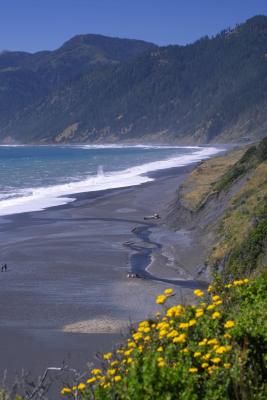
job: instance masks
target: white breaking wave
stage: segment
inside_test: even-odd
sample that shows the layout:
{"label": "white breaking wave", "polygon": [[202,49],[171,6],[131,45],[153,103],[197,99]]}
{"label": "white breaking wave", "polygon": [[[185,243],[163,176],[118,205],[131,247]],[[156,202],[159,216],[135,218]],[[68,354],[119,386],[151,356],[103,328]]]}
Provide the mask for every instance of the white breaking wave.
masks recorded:
{"label": "white breaking wave", "polygon": [[[95,177],[91,177],[78,182],[74,182],[46,187],[34,188],[26,188],[19,192],[20,197],[13,198],[0,201],[0,216],[15,214],[33,211],[39,211],[51,207],[66,204],[75,200],[75,198],[66,196],[80,193],[98,191],[109,189],[120,188],[138,185],[155,180],[145,174],[153,171],[188,165],[192,163],[197,162],[210,157],[223,150],[222,148],[210,147],[205,148],[199,147],[183,147],[186,148],[195,148],[196,152],[171,158],[166,160],[151,162],[116,172],[104,173],[100,167],[99,172]],[[93,146],[83,146],[86,148],[93,148]],[[102,146],[103,149],[109,146]],[[153,145],[149,148],[155,148]]]}

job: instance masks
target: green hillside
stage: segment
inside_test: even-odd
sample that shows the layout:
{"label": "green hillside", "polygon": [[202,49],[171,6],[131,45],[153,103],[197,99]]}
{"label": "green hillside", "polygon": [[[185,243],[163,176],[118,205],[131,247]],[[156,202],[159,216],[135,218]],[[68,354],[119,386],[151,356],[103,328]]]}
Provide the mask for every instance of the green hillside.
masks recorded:
{"label": "green hillside", "polygon": [[267,16],[257,16],[234,28],[226,30],[211,38],[205,37],[190,45],[160,47],[142,42],[107,38],[89,35],[76,37],[54,52],[43,52],[32,55],[21,53],[7,53],[0,55],[0,100],[2,105],[0,113],[0,140],[7,142],[87,142],[142,141],[192,143],[222,142],[263,137],[266,130],[267,82]]}

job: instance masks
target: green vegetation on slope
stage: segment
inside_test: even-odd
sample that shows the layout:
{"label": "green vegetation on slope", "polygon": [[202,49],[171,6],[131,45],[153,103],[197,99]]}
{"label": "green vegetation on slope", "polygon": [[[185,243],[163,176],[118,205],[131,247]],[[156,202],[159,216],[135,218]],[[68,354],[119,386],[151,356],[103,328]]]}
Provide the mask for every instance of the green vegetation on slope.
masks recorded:
{"label": "green vegetation on slope", "polygon": [[223,275],[224,279],[234,279],[235,277],[249,275],[257,268],[262,268],[266,266],[267,246],[267,137],[257,144],[236,150],[232,150],[223,155],[204,161],[188,176],[179,189],[179,200],[182,208],[175,212],[179,218],[179,213],[183,214],[184,210],[190,212],[190,224],[196,228],[200,225],[201,237],[210,244],[205,246],[208,253],[206,264],[211,271]]}
{"label": "green vegetation on slope", "polygon": [[[78,142],[91,141],[114,141],[123,140],[168,142],[172,141],[202,143],[221,140],[225,142],[243,137],[262,137],[267,127],[266,110],[267,76],[266,72],[267,60],[267,16],[257,16],[231,30],[226,30],[211,38],[205,37],[190,45],[159,47],[154,45],[117,39],[83,36],[73,39],[54,52],[42,52],[32,55],[17,53],[0,54],[0,136],[1,140],[9,140],[45,142],[66,141]],[[75,124],[77,129],[69,137],[60,134]]]}
{"label": "green vegetation on slope", "polygon": [[226,279],[241,275],[250,275],[255,268],[263,268],[266,263],[267,231],[267,151],[267,139],[265,138],[256,146],[250,147],[239,161],[229,168],[227,172],[223,175],[216,185],[217,190],[222,191],[228,191],[235,182],[245,177],[241,188],[230,198],[228,207],[220,225],[218,240],[211,253],[209,259],[210,263],[214,269],[223,261],[223,269],[221,272]]}
{"label": "green vegetation on slope", "polygon": [[265,276],[260,276],[250,282],[246,279],[234,281],[221,289],[210,286],[206,295],[200,290],[195,290],[195,294],[200,300],[198,306],[167,305],[168,301],[173,303],[173,289],[167,289],[164,294],[158,296],[156,302],[163,305],[163,311],[157,314],[155,319],[140,322],[137,329],[133,330],[127,342],[115,351],[103,355],[103,369],[95,368],[84,381],[71,388],[67,387],[62,389],[62,395],[84,399],[107,400],[199,400],[262,400],[267,396],[266,370],[267,320],[267,281]]}
{"label": "green vegetation on slope", "polygon": [[244,175],[259,164],[267,160],[267,137],[260,142],[258,146],[255,145],[250,147],[241,158],[241,159],[228,169],[225,174],[221,177],[215,186],[215,190],[219,191],[224,190],[224,191],[228,190],[233,182]]}

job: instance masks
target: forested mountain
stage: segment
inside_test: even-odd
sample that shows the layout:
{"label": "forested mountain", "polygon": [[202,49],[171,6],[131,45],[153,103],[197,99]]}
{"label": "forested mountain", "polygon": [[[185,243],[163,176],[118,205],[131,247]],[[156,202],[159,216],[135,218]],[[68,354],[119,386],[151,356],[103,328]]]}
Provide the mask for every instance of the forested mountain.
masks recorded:
{"label": "forested mountain", "polygon": [[110,38],[97,35],[83,35],[75,37],[55,51],[32,54],[20,52],[5,52],[0,55],[0,141],[5,142],[34,142],[49,143],[72,142],[112,142],[116,141],[201,143],[236,140],[243,138],[257,138],[265,135],[267,126],[267,16],[256,16],[243,24],[226,30],[211,38],[205,37],[190,45],[159,47],[147,42]]}

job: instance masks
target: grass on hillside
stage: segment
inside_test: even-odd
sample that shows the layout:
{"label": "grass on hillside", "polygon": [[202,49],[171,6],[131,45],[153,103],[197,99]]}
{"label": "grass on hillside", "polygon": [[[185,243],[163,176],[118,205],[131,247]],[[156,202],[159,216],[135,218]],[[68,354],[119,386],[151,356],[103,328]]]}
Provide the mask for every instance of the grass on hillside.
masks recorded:
{"label": "grass on hillside", "polygon": [[228,170],[217,184],[216,187],[221,190],[228,190],[232,183],[246,173],[247,179],[237,193],[231,197],[225,214],[220,224],[217,241],[209,255],[208,262],[215,270],[222,261],[222,259],[224,264],[222,273],[226,276],[233,278],[242,275],[250,275],[256,267],[264,267],[267,243],[267,140],[266,138],[256,146],[252,146],[237,163],[232,166]]}
{"label": "grass on hillside", "polygon": [[182,203],[190,210],[195,211],[203,204],[209,195],[217,190],[215,186],[219,179],[225,174],[228,169],[241,159],[247,149],[243,149],[233,150],[221,156],[215,157],[205,161],[200,164],[189,176],[181,186]]}

